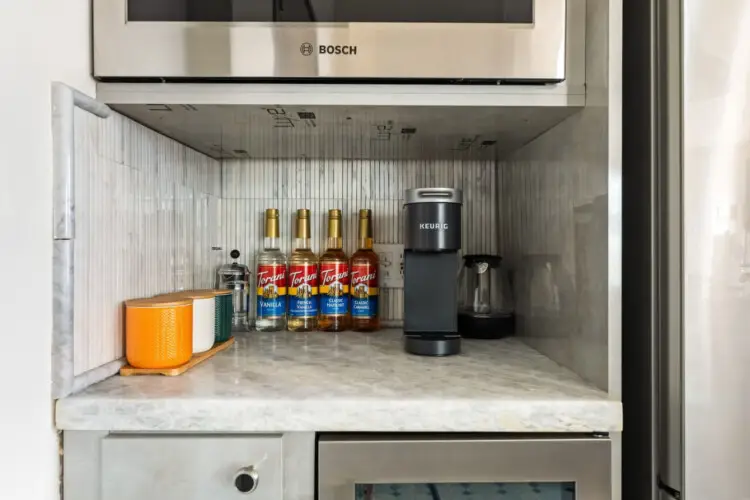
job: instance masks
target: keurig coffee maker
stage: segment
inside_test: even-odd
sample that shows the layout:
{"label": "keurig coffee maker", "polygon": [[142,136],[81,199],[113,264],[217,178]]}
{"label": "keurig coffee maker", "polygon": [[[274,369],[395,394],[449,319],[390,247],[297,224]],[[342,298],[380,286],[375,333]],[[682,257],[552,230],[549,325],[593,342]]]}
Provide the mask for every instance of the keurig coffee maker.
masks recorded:
{"label": "keurig coffee maker", "polygon": [[461,217],[462,193],[459,189],[443,188],[419,188],[407,190],[405,200],[404,297],[404,326],[405,350],[412,354],[431,356],[444,356],[460,353],[461,341],[457,326],[457,274],[459,267],[458,253],[461,246]]}

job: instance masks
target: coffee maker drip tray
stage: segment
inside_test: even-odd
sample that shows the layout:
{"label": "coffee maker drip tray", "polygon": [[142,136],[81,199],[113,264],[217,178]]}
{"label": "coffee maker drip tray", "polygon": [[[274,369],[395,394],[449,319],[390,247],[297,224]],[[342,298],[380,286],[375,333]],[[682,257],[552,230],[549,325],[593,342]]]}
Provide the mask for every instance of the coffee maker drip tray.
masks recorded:
{"label": "coffee maker drip tray", "polygon": [[424,356],[445,356],[459,354],[461,349],[461,340],[459,335],[437,334],[433,333],[422,335],[412,333],[404,335],[404,347],[407,353]]}

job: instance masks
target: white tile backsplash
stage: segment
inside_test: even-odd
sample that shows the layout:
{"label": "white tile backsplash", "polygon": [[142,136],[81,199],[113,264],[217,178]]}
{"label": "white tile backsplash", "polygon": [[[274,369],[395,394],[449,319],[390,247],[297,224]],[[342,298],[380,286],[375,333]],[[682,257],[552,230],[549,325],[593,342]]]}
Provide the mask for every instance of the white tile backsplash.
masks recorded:
{"label": "white tile backsplash", "polygon": [[[243,262],[254,269],[254,255],[262,248],[264,215],[265,208],[278,208],[280,212],[282,248],[287,253],[291,251],[295,210],[306,207],[312,211],[312,230],[313,250],[318,253],[324,248],[327,228],[327,210],[340,207],[344,216],[344,248],[349,255],[356,249],[357,215],[359,208],[373,209],[374,241],[381,243],[403,243],[402,207],[405,189],[413,187],[456,187],[464,190],[462,253],[493,253],[497,252],[496,217],[496,170],[494,161],[416,161],[301,159],[296,160],[227,160],[223,162],[222,236],[223,258],[228,260],[231,249],[239,249]],[[403,290],[383,289],[381,301],[381,320],[398,323],[403,319]]]}
{"label": "white tile backsplash", "polygon": [[116,113],[105,121],[76,108],[75,112],[76,182],[75,192],[76,220],[74,287],[74,370],[77,375],[124,356],[122,301],[181,288],[211,287],[216,256],[210,247],[218,245],[219,207],[221,168],[219,163]]}

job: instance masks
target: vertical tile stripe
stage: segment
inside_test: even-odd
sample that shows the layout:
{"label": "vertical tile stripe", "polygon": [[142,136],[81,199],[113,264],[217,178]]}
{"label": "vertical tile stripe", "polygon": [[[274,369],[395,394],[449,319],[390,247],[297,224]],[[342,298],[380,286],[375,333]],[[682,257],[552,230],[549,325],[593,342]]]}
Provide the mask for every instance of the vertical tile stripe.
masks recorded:
{"label": "vertical tile stripe", "polygon": [[219,199],[221,188],[221,167],[219,162],[195,152],[116,113],[108,120],[100,120],[81,110],[75,109],[76,185],[76,214],[78,225],[75,243],[74,369],[76,375],[122,357],[124,353],[122,301],[183,288],[200,288],[212,286],[214,269],[221,256],[210,249],[219,245]]}

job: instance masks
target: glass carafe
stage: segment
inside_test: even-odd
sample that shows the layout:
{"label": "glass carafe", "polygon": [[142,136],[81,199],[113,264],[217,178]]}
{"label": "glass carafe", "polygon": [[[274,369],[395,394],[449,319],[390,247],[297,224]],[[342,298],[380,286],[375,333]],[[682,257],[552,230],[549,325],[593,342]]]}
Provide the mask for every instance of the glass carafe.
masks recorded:
{"label": "glass carafe", "polygon": [[461,335],[467,338],[501,338],[514,334],[515,318],[515,306],[508,274],[502,265],[502,257],[490,255],[468,255],[463,257],[463,265],[459,273],[458,294],[459,299],[458,310],[458,328]]}

